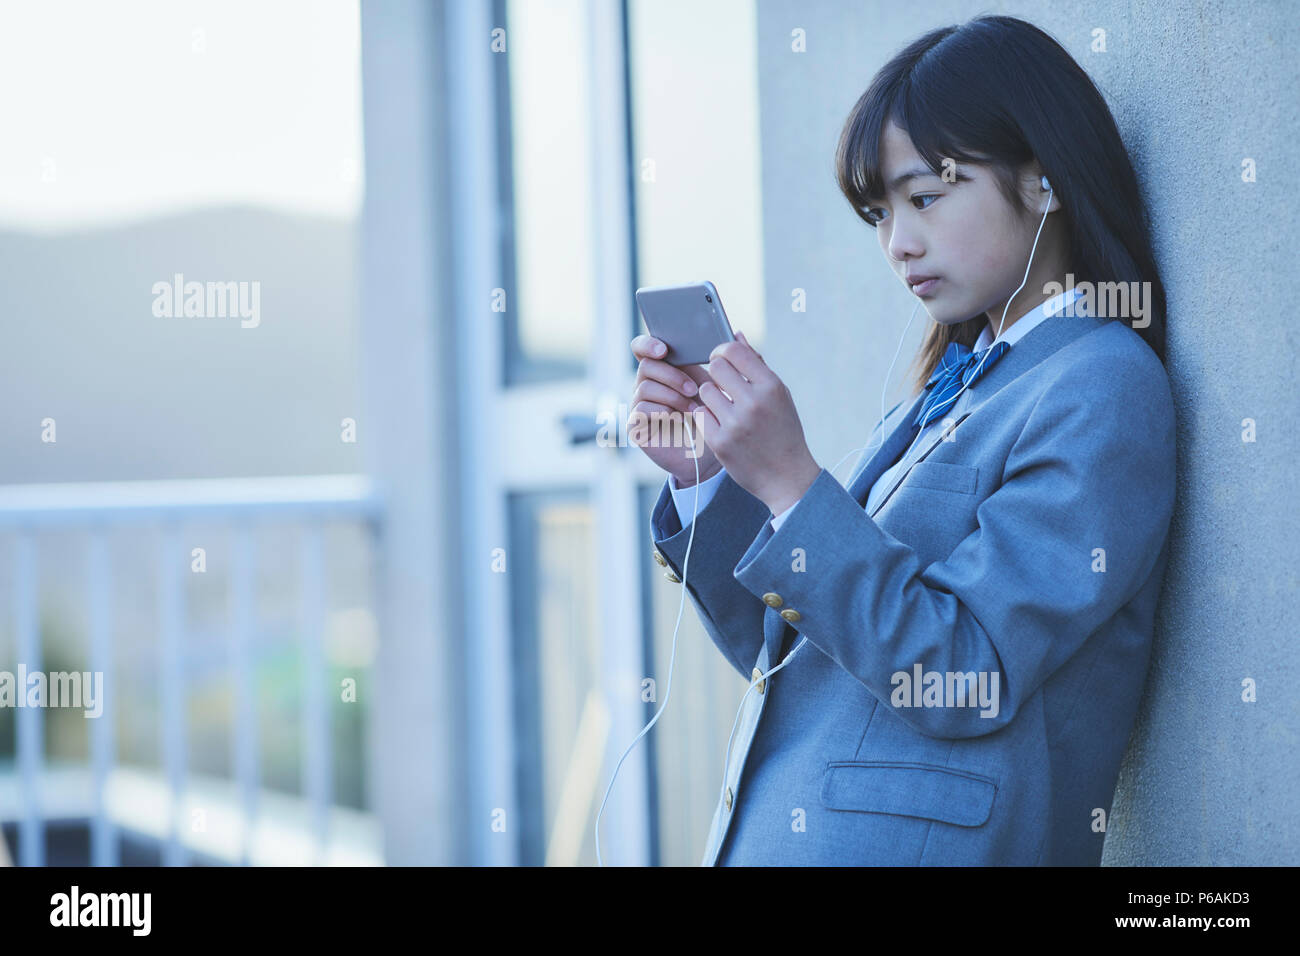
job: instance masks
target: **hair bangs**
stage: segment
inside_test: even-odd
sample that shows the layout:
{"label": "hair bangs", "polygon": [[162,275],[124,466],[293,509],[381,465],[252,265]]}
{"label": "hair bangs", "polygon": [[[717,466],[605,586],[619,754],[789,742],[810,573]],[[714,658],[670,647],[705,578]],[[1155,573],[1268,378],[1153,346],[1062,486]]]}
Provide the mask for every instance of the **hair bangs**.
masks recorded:
{"label": "hair bangs", "polygon": [[986,75],[961,69],[964,59],[960,35],[945,43],[957,28],[942,28],[919,39],[883,69],[855,105],[842,130],[835,158],[837,185],[858,216],[874,228],[865,209],[885,198],[887,184],[881,158],[881,143],[886,123],[892,122],[905,132],[927,166],[939,177],[945,173],[945,163],[963,162],[988,166],[994,171],[999,187],[1008,201],[1019,207],[1024,206],[1015,186],[1015,167],[1033,157],[1026,150],[1007,154],[1004,144],[1016,140],[1002,118],[990,112],[987,104],[993,99]]}

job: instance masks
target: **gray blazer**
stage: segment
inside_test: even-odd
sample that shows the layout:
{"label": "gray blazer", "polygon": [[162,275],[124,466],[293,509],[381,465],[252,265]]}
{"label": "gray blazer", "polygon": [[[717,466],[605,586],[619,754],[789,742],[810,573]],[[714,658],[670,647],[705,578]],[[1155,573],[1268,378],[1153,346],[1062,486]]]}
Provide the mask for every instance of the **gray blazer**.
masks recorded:
{"label": "gray blazer", "polygon": [[[775,534],[766,507],[727,476],[697,520],[686,588],[712,641],[737,671],[752,681],[778,663],[801,635],[807,640],[787,666],[747,693],[707,844],[703,865],[1097,865],[1118,772],[1146,675],[1175,495],[1175,413],[1167,374],[1159,358],[1123,321],[1056,314],[1032,329],[946,413],[953,426],[935,430],[871,515],[863,509],[867,491],[912,440],[922,395],[896,406],[872,435],[847,489],[824,470]],[[666,483],[650,518],[657,558],[679,579],[687,540]]]}

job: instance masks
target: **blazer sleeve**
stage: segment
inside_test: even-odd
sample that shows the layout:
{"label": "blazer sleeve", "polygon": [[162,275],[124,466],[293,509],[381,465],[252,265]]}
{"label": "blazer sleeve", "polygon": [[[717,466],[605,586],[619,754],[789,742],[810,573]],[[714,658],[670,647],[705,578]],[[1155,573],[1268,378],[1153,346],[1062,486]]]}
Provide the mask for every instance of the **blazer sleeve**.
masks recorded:
{"label": "blazer sleeve", "polygon": [[[1167,375],[1152,353],[1148,361],[1112,354],[1103,361],[1088,359],[1065,369],[1036,402],[1007,457],[1001,485],[977,507],[977,527],[946,559],[925,565],[913,550],[882,530],[844,488],[823,470],[777,532],[761,530],[736,568],[736,578],[753,593],[778,592],[801,617],[794,627],[888,706],[895,686],[890,677],[920,664],[925,671],[999,674],[999,708],[996,716],[982,716],[979,707],[891,707],[893,713],[919,732],[937,738],[976,737],[994,732],[1011,722],[1039,686],[1134,596],[1150,574],[1165,543],[1175,492],[1175,418]],[[805,549],[805,571],[792,572],[789,556],[794,548]],[[1097,549],[1104,549],[1104,570],[1098,569]]]}
{"label": "blazer sleeve", "polygon": [[767,525],[771,512],[763,503],[743,489],[729,475],[724,478],[710,503],[694,518],[695,532],[687,563],[687,545],[690,538],[690,525],[683,529],[666,480],[651,516],[651,534],[656,550],[677,579],[682,578],[708,634],[729,663],[748,680],[764,638],[763,617],[767,606],[735,578],[735,565],[761,527]]}

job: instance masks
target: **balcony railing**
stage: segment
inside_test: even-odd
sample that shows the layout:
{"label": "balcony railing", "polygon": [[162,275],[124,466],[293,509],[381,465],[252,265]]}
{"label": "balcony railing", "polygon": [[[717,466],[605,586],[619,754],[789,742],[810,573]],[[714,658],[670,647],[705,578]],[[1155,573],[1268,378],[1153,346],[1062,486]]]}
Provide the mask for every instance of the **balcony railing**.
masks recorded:
{"label": "balcony railing", "polygon": [[[382,505],[372,481],[363,475],[324,476],[22,485],[0,486],[0,533],[12,539],[12,579],[7,588],[17,654],[29,674],[43,669],[37,595],[37,536],[60,529],[85,533],[89,671],[102,673],[111,707],[115,567],[110,563],[109,536],[117,529],[154,527],[158,532],[157,578],[159,639],[161,773],[155,774],[118,766],[113,718],[91,720],[87,774],[64,768],[47,774],[42,708],[15,708],[15,771],[7,788],[0,778],[0,820],[19,821],[18,864],[43,866],[45,820],[74,811],[91,819],[91,864],[116,866],[119,825],[161,838],[164,865],[184,865],[189,853],[201,851],[185,814],[197,788],[205,792],[205,815],[235,848],[223,855],[234,863],[281,862],[272,848],[306,838],[312,849],[308,862],[378,862],[365,847],[375,844],[364,816],[331,805],[332,746],[326,688],[324,633],[325,583],[322,532],[332,522],[361,522],[375,542],[382,526]],[[259,786],[257,707],[254,678],[255,592],[258,544],[253,530],[274,521],[300,524],[298,622],[302,636],[302,798],[273,794]],[[233,773],[229,782],[190,774],[187,766],[185,690],[186,582],[181,524],[197,520],[216,522],[232,531],[234,552],[230,567],[230,664],[234,690]]]}

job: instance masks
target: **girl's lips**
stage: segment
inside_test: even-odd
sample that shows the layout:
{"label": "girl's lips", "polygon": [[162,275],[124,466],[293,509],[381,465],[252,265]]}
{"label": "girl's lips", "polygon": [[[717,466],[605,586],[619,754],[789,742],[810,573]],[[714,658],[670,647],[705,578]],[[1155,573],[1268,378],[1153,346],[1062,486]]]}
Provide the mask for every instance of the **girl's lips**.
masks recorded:
{"label": "girl's lips", "polygon": [[923,297],[932,291],[940,280],[940,278],[933,278],[911,286],[911,291],[918,296]]}

